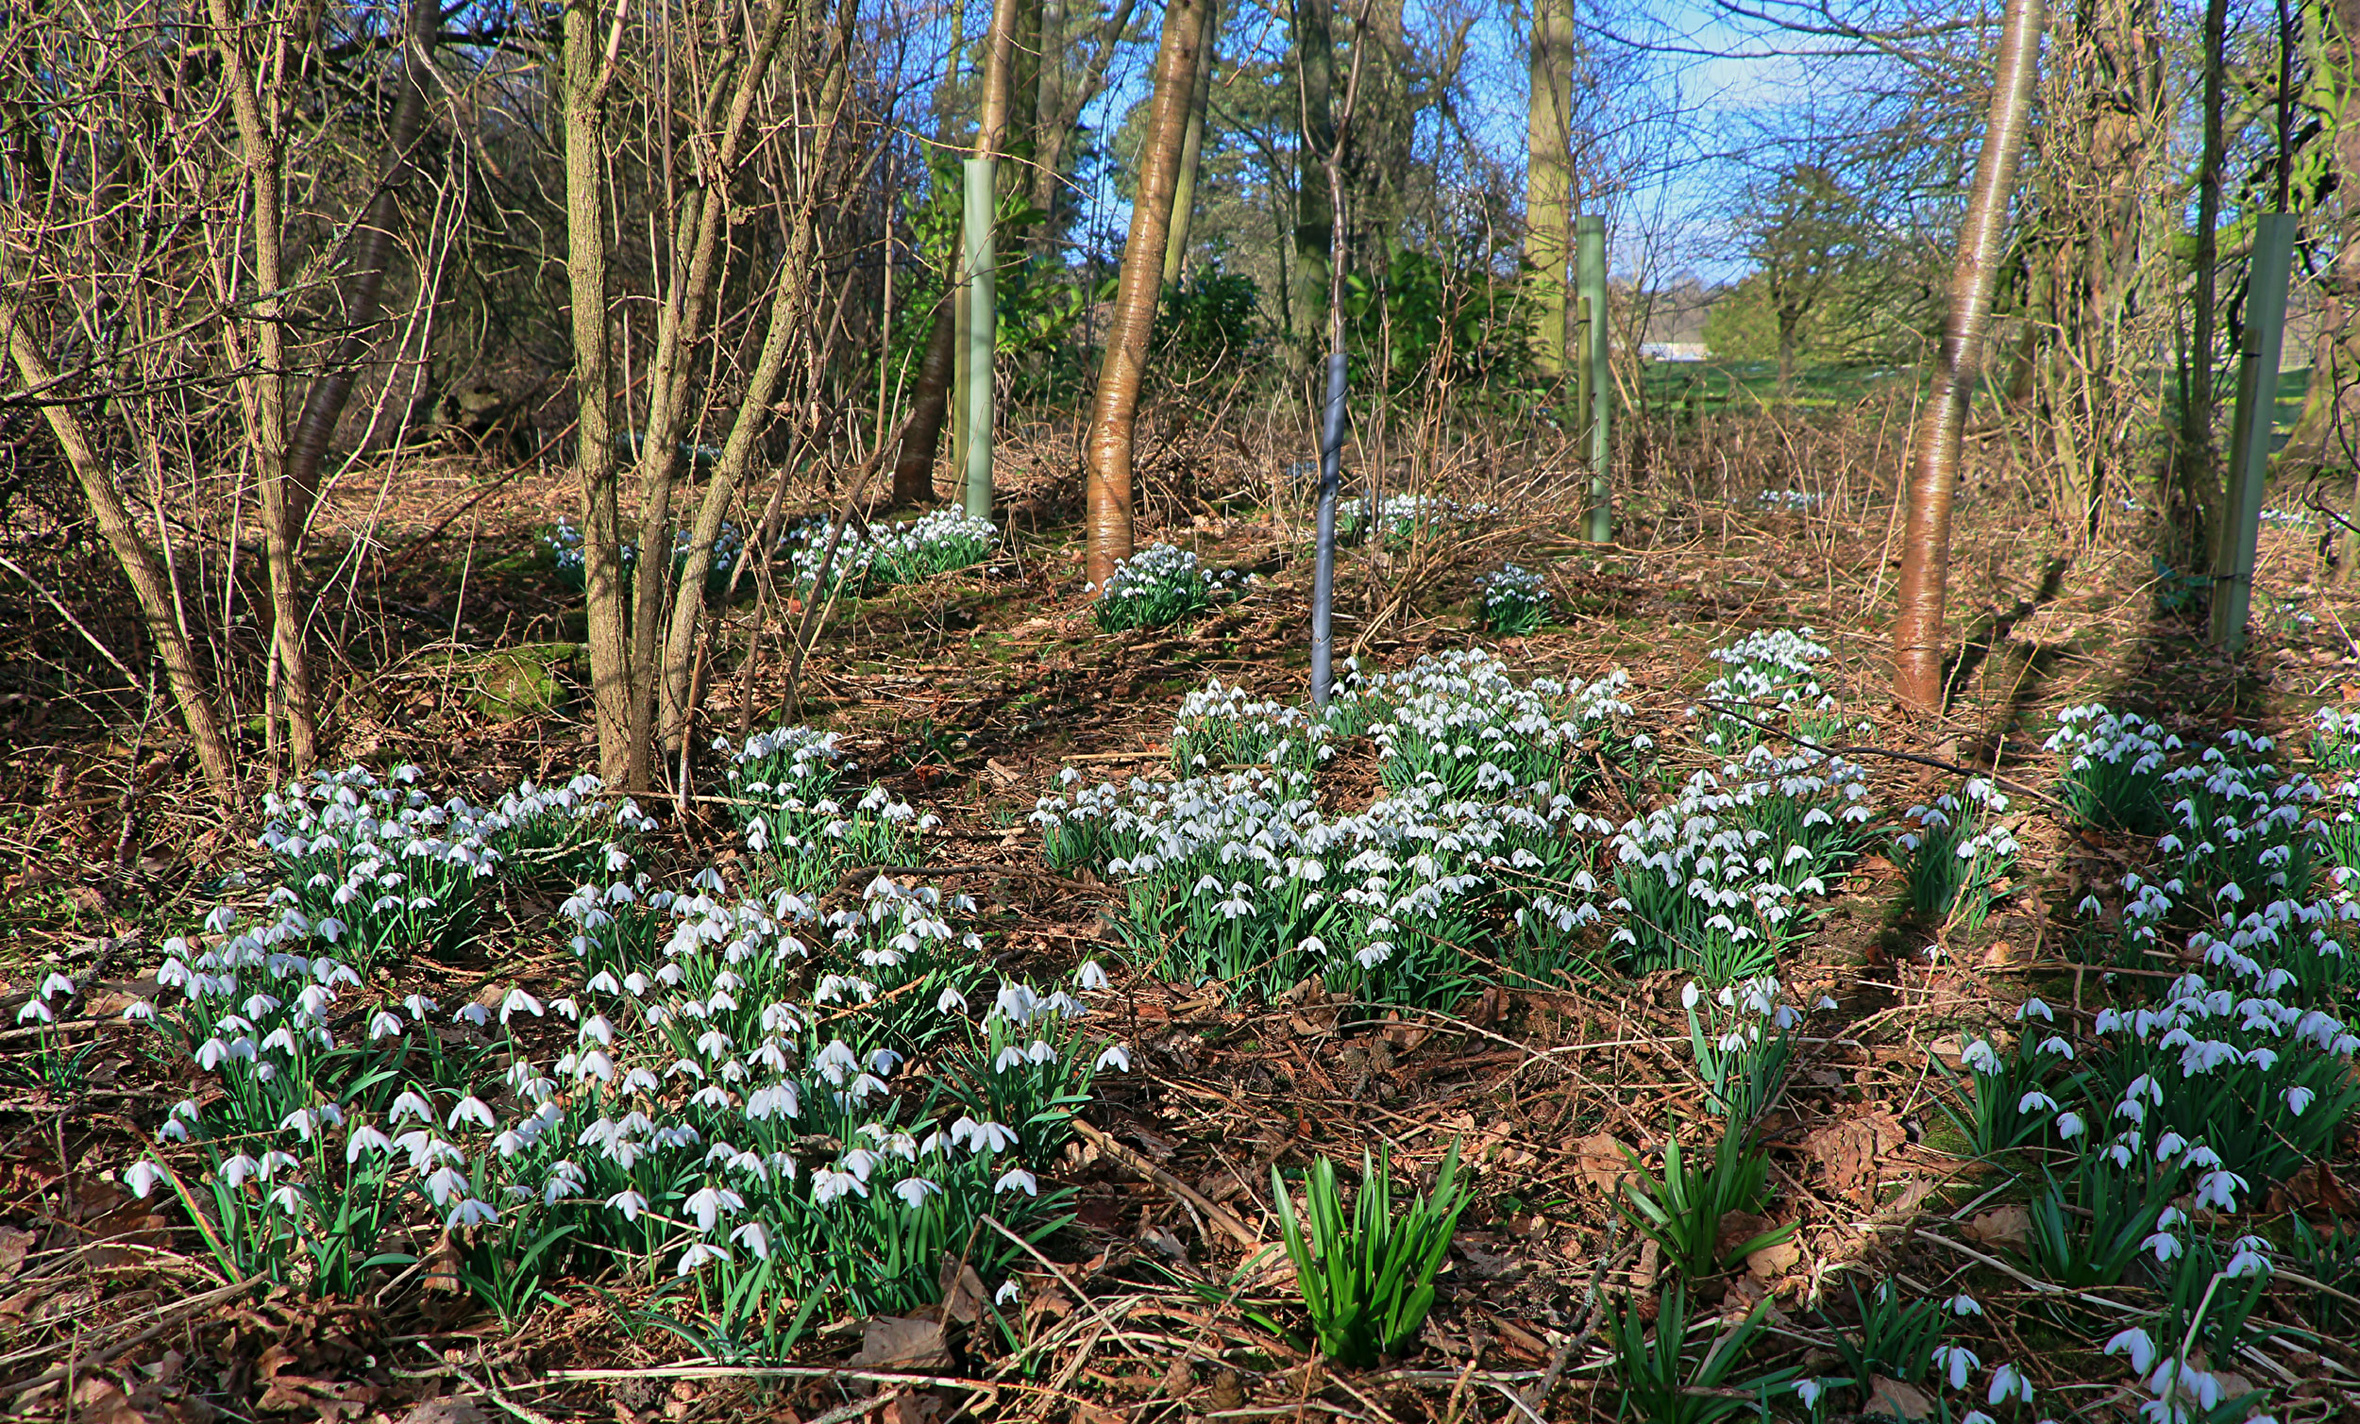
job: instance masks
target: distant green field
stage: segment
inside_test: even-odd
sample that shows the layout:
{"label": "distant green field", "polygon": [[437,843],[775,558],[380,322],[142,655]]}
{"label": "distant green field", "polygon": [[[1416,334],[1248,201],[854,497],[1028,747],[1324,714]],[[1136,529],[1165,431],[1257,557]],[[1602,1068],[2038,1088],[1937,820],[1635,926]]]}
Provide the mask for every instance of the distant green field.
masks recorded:
{"label": "distant green field", "polygon": [[[1806,408],[1837,409],[1852,405],[1873,391],[1899,383],[1922,380],[1926,368],[1906,365],[1819,365],[1798,367],[1789,388],[1781,392],[1775,361],[1708,361],[1696,362],[1643,362],[1640,386],[1646,406],[1656,415],[1676,417],[1783,405]],[[2310,378],[2309,367],[2285,369],[2279,374],[2274,425],[2281,444],[2299,416]],[[2229,401],[2225,398],[2222,414],[2226,421]]]}

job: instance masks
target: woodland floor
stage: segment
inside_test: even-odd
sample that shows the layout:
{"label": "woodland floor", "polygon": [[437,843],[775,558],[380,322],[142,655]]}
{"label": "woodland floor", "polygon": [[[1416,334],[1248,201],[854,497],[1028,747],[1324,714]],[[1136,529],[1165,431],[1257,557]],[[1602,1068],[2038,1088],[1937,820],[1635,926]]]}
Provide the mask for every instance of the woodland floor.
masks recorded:
{"label": "woodland floor", "polygon": [[[822,1328],[787,1375],[678,1368],[679,1341],[640,1329],[598,1295],[538,1313],[514,1333],[416,1290],[331,1309],[290,1297],[222,1299],[187,1239],[118,1187],[115,1173],[177,1092],[116,1020],[162,939],[205,913],[259,828],[207,810],[164,708],[104,688],[113,676],[37,597],[10,583],[0,658],[17,667],[92,664],[85,681],[22,679],[0,707],[0,1010],[7,1018],[52,968],[86,981],[83,1081],[63,1099],[14,1066],[29,1036],[0,1027],[0,1402],[0,1413],[90,1420],[339,1419],[508,1417],[516,1420],[939,1419],[965,1401],[982,1417],[1148,1420],[1269,1415],[1427,1419],[1612,1417],[1615,1398],[1591,1360],[1601,1296],[1652,1274],[1628,1232],[1609,1232],[1620,1145],[1645,1149],[1693,1092],[1675,974],[1584,993],[1486,993],[1446,1013],[1371,1013],[1315,998],[1246,1008],[1128,974],[1117,979],[1139,1070],[1100,1107],[1067,1170],[1080,1213],[1028,1282],[1026,1310],[1050,1344],[1024,1372],[995,1380],[987,1353],[904,1380],[846,1374],[858,1323]],[[2041,748],[2059,708],[2096,699],[2190,731],[2295,728],[2319,705],[2360,703],[2360,599],[2325,586],[2312,529],[2268,526],[2254,646],[2236,666],[2202,652],[2200,614],[2160,617],[2152,554],[2132,538],[2067,556],[2019,499],[1962,499],[1951,612],[1965,645],[1947,718],[1909,723],[1887,710],[1885,621],[1896,560],[1891,482],[1805,513],[1761,513],[1751,488],[1636,513],[1611,551],[1578,543],[1571,488],[1513,492],[1514,512],[1434,549],[1345,555],[1338,643],[1374,667],[1473,643],[1471,579],[1506,557],[1547,575],[1558,620],[1535,636],[1489,643],[1524,677],[1627,670],[1644,715],[1674,720],[1714,670],[1704,651],[1750,629],[1809,626],[1836,652],[1821,677],[1873,731],[1857,739],[2045,785],[2054,770]],[[944,820],[926,878],[976,896],[997,961],[1057,968],[1112,951],[1105,887],[1050,872],[1027,814],[1063,765],[1111,775],[1160,763],[1177,698],[1211,676],[1290,700],[1303,693],[1309,564],[1299,525],[1267,508],[1268,474],[1205,441],[1187,494],[1153,498],[1142,530],[1257,575],[1237,601],[1177,631],[1100,634],[1081,587],[1077,481],[1055,451],[1004,465],[1008,539],[993,563],[839,609],[803,674],[804,718],[841,730],[864,768]],[[1976,1242],[1993,1184],[1969,1182],[1946,1140],[1928,1062],[2032,992],[2079,1006],[2066,911],[2124,857],[2019,796],[2024,886],[1972,937],[1909,921],[1889,862],[1868,856],[1836,893],[1793,979],[1839,1000],[1842,1029],[1811,1045],[1788,1102],[1767,1126],[1782,1217],[1802,1223],[1795,1249],[1725,1282],[1725,1308],[1776,1297],[1774,1351],[1806,1359],[1818,1308],[1850,1309],[1843,1281],[1895,1278],[1935,1297],[1970,1279],[1989,1302],[2015,1288]],[[336,764],[420,762],[426,782],[486,800],[520,776],[563,777],[595,760],[572,660],[560,656],[555,704],[500,708],[499,651],[578,638],[578,616],[538,563],[533,530],[573,504],[561,474],[491,480],[455,458],[391,491],[347,493],[319,542],[334,549],[366,526],[380,554],[317,571],[356,669],[329,719]],[[1269,1170],[1386,1141],[1405,1172],[1461,1138],[1481,1175],[1420,1354],[1361,1377],[1312,1367],[1242,1316],[1268,1279],[1237,1268],[1270,1240]],[[770,652],[743,703],[734,664],[717,679],[698,740],[778,720],[785,660]],[[674,865],[728,864],[735,837],[704,803],[655,797]],[[1968,1328],[2062,1381],[2121,1378],[2120,1366],[2056,1357],[1999,1308]],[[1937,772],[1864,755],[1888,814],[1930,795]],[[443,967],[445,977],[532,971],[516,959]]]}

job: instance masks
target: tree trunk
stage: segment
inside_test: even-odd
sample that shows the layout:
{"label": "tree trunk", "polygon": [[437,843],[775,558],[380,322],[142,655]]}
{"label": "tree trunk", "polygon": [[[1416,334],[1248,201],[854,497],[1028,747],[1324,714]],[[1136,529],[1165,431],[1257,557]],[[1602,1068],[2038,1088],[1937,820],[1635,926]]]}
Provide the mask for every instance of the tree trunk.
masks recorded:
{"label": "tree trunk", "polygon": [[1568,270],[1572,222],[1570,136],[1573,35],[1572,0],[1536,0],[1531,26],[1529,53],[1527,219],[1524,252],[1533,269],[1537,304],[1534,354],[1537,367],[1552,378],[1564,374],[1569,313]]}
{"label": "tree trunk", "polygon": [[[225,804],[236,796],[234,766],[208,681],[200,671],[190,643],[177,618],[167,578],[133,520],[104,463],[70,406],[45,402],[42,413],[63,450],[104,537],[133,590],[149,638],[164,663],[168,679],[208,785]],[[10,356],[26,390],[46,388],[54,379],[33,339],[17,320],[15,306],[0,301],[0,349]]]}
{"label": "tree trunk", "polygon": [[932,319],[930,334],[913,388],[911,406],[893,471],[891,501],[896,507],[924,503],[935,498],[933,474],[942,428],[945,422],[957,348],[955,310],[957,287],[948,288]]}
{"label": "tree trunk", "polygon": [[[2323,311],[2316,344],[2311,388],[2286,453],[2290,461],[2304,461],[2312,468],[2333,467],[2339,454],[2347,465],[2356,465],[2353,392],[2360,383],[2360,0],[2333,0],[2323,62],[2336,77],[2334,91],[2340,103],[2331,150],[2339,221],[2336,256],[2322,276]],[[2348,584],[2360,562],[2360,537],[2339,526],[2333,540],[2338,553],[2334,580]],[[2348,517],[2360,514],[2360,484],[2356,487]]]}
{"label": "tree trunk", "polygon": [[663,741],[668,746],[684,733],[694,709],[691,668],[714,545],[740,482],[751,468],[761,436],[769,425],[790,342],[805,334],[812,316],[808,300],[814,273],[813,250],[819,234],[819,211],[847,84],[848,45],[833,44],[817,107],[822,117],[808,139],[800,200],[794,204],[789,248],[775,277],[764,340],[697,516],[672,607],[663,668]]}
{"label": "tree trunk", "polygon": [[1335,216],[1329,190],[1320,170],[1335,149],[1333,99],[1335,62],[1331,0],[1293,0],[1293,25],[1300,99],[1294,244],[1296,265],[1289,311],[1295,324],[1291,358],[1299,370],[1306,370],[1325,337]]}
{"label": "tree trunk", "polygon": [[1067,203],[1063,181],[1066,157],[1082,114],[1105,87],[1109,67],[1135,7],[1135,0],[1119,0],[1095,33],[1095,51],[1077,76],[1065,73],[1062,40],[1066,12],[1053,2],[1044,11],[1044,30],[1049,35],[1042,63],[1042,88],[1037,111],[1038,133],[1029,204],[1046,214],[1041,231],[1043,244],[1053,244],[1061,229],[1061,210]]}
{"label": "tree trunk", "polygon": [[[722,244],[731,187],[749,129],[754,101],[791,22],[801,14],[799,4],[786,0],[775,4],[731,88],[726,121],[709,161],[695,165],[701,183],[684,204],[675,224],[674,260],[688,252],[685,272],[677,272],[657,311],[657,338],[647,377],[648,416],[637,454],[641,507],[639,545],[629,630],[631,700],[625,787],[642,793],[653,786],[659,648],[673,547],[671,497],[679,466],[679,450],[688,428],[697,351],[703,342],[712,301],[727,259]],[[702,102],[693,110],[702,122],[710,107]],[[717,79],[710,94],[722,93]]]}
{"label": "tree trunk", "polygon": [[2222,498],[2217,452],[2214,444],[2218,241],[2224,150],[2226,0],[2207,0],[2203,32],[2202,148],[2198,176],[2198,208],[2192,321],[2185,379],[2179,459],[2182,486],[2191,502],[2186,535],[2191,556],[2200,557],[2211,543]]}
{"label": "tree trunk", "polygon": [[390,127],[386,169],[356,227],[343,302],[343,333],[323,368],[312,380],[290,438],[288,511],[295,524],[288,537],[297,550],[319,497],[321,467],[378,322],[384,279],[390,266],[401,203],[417,171],[413,153],[424,127],[427,94],[424,79],[431,47],[439,31],[440,12],[433,0],[410,0],[410,34],[400,62],[399,94]]}
{"label": "tree trunk", "polygon": [[1207,118],[1218,30],[1219,0],[1204,0],[1198,69],[1182,151],[1164,257],[1162,281],[1166,288],[1176,287],[1182,280],[1201,157],[1202,137]]}
{"label": "tree trunk", "polygon": [[608,322],[608,260],[604,229],[605,91],[610,74],[602,69],[596,0],[570,0],[563,14],[561,90],[564,113],[564,168],[579,475],[584,507],[583,548],[592,697],[602,776],[612,786],[625,786],[631,767],[632,665],[625,630],[620,554],[619,488],[612,423],[611,347]]}
{"label": "tree trunk", "polygon": [[[276,113],[264,113],[262,77],[249,62],[239,17],[233,15],[228,0],[209,0],[216,52],[236,125],[251,207],[253,299],[250,304],[251,375],[240,379],[241,411],[254,454],[271,610],[271,658],[278,710],[284,713],[294,770],[306,773],[317,761],[317,734],[303,636],[303,608],[287,474],[286,353],[283,257],[283,155]],[[268,94],[275,108],[286,77],[283,69],[304,46],[296,35],[282,35]]]}
{"label": "tree trunk", "polygon": [[1162,264],[1201,40],[1200,10],[1210,0],[1178,0],[1167,9],[1157,57],[1150,122],[1142,151],[1140,175],[1092,413],[1087,446],[1088,547],[1087,577],[1102,592],[1118,563],[1132,551],[1132,438],[1140,387],[1161,291]]}
{"label": "tree trunk", "polygon": [[1905,532],[1895,625],[1894,696],[1905,709],[1939,713],[1943,695],[1944,626],[1950,514],[1968,406],[1980,376],[2016,170],[2029,120],[2043,18],[2043,0],[2009,0],[2002,30],[1988,120],[1956,257],[1946,334],[1909,481]]}

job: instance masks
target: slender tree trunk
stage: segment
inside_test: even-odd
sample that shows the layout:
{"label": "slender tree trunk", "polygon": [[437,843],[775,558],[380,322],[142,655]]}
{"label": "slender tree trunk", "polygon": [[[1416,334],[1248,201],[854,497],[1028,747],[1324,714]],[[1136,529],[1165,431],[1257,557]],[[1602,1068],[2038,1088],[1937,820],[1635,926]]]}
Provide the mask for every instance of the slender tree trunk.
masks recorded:
{"label": "slender tree trunk", "polygon": [[2216,417],[2215,382],[2216,363],[2218,235],[2224,153],[2226,0],[2208,0],[2203,29],[2202,149],[2199,168],[2191,331],[2186,370],[2179,454],[2180,478],[2188,500],[2186,536],[2191,556],[2199,556],[2212,542],[2222,497],[2214,432]]}
{"label": "slender tree trunk", "polygon": [[954,310],[957,288],[949,287],[931,320],[930,334],[913,388],[911,405],[893,470],[891,503],[900,506],[930,502],[936,495],[933,478],[936,455],[948,410],[948,393],[953,382],[957,329]]}
{"label": "slender tree trunk", "polygon": [[[2336,176],[2336,255],[2320,281],[2324,299],[2310,390],[2287,454],[2314,467],[2335,467],[2339,454],[2349,463],[2353,452],[2354,389],[2360,382],[2360,0],[2335,0],[2324,15],[2323,59],[2338,109],[2331,154]],[[2339,526],[2334,541],[2338,555],[2333,577],[2338,584],[2350,582],[2360,561],[2360,537]],[[2360,486],[2356,486],[2347,518],[2360,516]]]}
{"label": "slender tree trunk", "polygon": [[380,312],[383,285],[391,260],[401,204],[417,171],[414,152],[423,130],[426,110],[425,70],[431,64],[430,49],[439,31],[440,12],[433,0],[410,0],[408,41],[402,52],[398,97],[390,128],[387,166],[354,232],[351,263],[343,295],[343,333],[323,369],[313,378],[290,436],[288,513],[296,525],[289,533],[290,544],[298,549],[319,496],[321,469],[338,422],[348,402],[361,363],[373,340]]}
{"label": "slender tree trunk", "polygon": [[1293,0],[1293,27],[1298,79],[1298,127],[1296,209],[1294,237],[1295,271],[1290,308],[1295,324],[1291,358],[1299,370],[1306,370],[1325,336],[1335,216],[1328,185],[1319,178],[1335,146],[1333,107],[1335,65],[1332,0]]}
{"label": "slender tree trunk", "polygon": [[801,199],[795,206],[790,246],[775,278],[764,341],[698,513],[671,612],[662,677],[664,687],[663,740],[668,746],[682,733],[693,710],[691,661],[704,608],[704,594],[715,542],[739,485],[751,468],[758,443],[770,422],[790,343],[805,334],[819,225],[818,213],[846,88],[847,44],[832,44],[818,107],[823,118],[809,138]]}
{"label": "slender tree trunk", "polygon": [[608,321],[608,259],[604,228],[605,92],[609,77],[600,51],[599,0],[570,0],[564,12],[560,83],[564,113],[564,163],[579,476],[584,508],[583,549],[593,710],[602,776],[610,785],[625,786],[631,767],[632,664],[626,635],[620,555],[619,483],[612,423],[611,344]]}
{"label": "slender tree trunk", "polygon": [[1203,131],[1207,120],[1218,30],[1219,0],[1204,0],[1197,80],[1189,113],[1166,245],[1162,279],[1165,287],[1176,287],[1182,280],[1200,167]]}
{"label": "slender tree trunk", "polygon": [[1132,438],[1141,382],[1161,292],[1162,263],[1201,42],[1200,9],[1210,0],[1178,0],[1167,9],[1159,45],[1149,126],[1141,156],[1141,170],[1094,402],[1087,444],[1087,575],[1100,591],[1132,548]]}
{"label": "slender tree trunk", "polygon": [[[138,529],[98,452],[70,406],[52,403],[43,405],[43,413],[79,483],[103,536],[132,588],[152,645],[157,649],[207,783],[220,800],[227,803],[235,797],[235,768],[207,679],[200,670],[190,643],[177,618],[166,575]],[[25,389],[46,388],[54,379],[34,340],[17,320],[14,305],[0,301],[0,347],[10,355]]]}
{"label": "slender tree trunk", "polygon": [[1993,293],[1999,269],[2016,170],[2029,120],[2044,15],[2042,0],[2009,0],[2003,24],[1986,131],[1957,251],[1946,334],[1909,481],[1896,621],[1894,694],[1904,709],[1938,713],[1942,700],[1949,520],[1969,402],[1981,375]]}
{"label": "slender tree trunk", "polygon": [[1569,308],[1568,273],[1572,223],[1570,135],[1573,34],[1572,0],[1535,0],[1529,48],[1527,215],[1525,255],[1534,270],[1537,307],[1534,332],[1536,365],[1544,373],[1555,377],[1565,372]]}
{"label": "slender tree trunk", "polygon": [[1040,230],[1043,247],[1054,243],[1062,228],[1062,212],[1067,204],[1063,181],[1067,155],[1082,115],[1104,88],[1109,67],[1135,7],[1135,0],[1119,0],[1097,29],[1095,51],[1077,75],[1065,72],[1063,38],[1067,15],[1061,0],[1044,0],[1045,51],[1043,58],[1030,205],[1047,215]]}
{"label": "slender tree trunk", "polygon": [[[689,423],[695,359],[704,339],[712,302],[726,261],[722,242],[730,191],[743,152],[754,102],[784,37],[801,12],[795,0],[775,4],[729,91],[727,117],[709,162],[696,165],[700,184],[681,206],[672,255],[690,254],[657,311],[657,337],[647,376],[648,419],[637,453],[641,506],[639,546],[629,629],[631,701],[625,783],[633,792],[651,789],[655,769],[659,639],[664,627],[672,548],[672,493],[679,471],[679,451]],[[723,92],[717,79],[711,94]]]}
{"label": "slender tree trunk", "polygon": [[[294,17],[266,31],[278,34],[274,69],[265,76],[251,65],[230,0],[208,0],[222,76],[236,125],[251,207],[253,297],[249,338],[254,374],[240,380],[242,413],[252,448],[265,537],[265,562],[271,608],[271,656],[295,771],[306,772],[317,762],[317,731],[303,635],[303,605],[289,489],[286,396],[288,366],[283,261],[283,157],[275,110],[286,78],[284,70],[305,47]],[[273,113],[264,112],[265,82]]]}

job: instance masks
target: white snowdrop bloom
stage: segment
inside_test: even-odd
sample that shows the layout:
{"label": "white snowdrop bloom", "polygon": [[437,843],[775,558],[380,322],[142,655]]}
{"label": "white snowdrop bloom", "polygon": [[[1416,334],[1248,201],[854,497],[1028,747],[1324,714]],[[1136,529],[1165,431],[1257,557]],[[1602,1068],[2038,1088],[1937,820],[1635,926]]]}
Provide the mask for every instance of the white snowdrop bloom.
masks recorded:
{"label": "white snowdrop bloom", "polygon": [[889,1077],[904,1060],[901,1055],[889,1049],[880,1048],[872,1052],[869,1061],[869,1070],[880,1077]]}
{"label": "white snowdrop bloom", "polygon": [[1086,991],[1098,991],[1107,989],[1111,983],[1105,972],[1094,959],[1084,962],[1076,971],[1075,979],[1079,987]]}
{"label": "white snowdrop bloom", "polygon": [[1981,1304],[1963,1291],[1950,1299],[1947,1304],[1952,1313],[1960,1317],[1964,1317],[1972,1315],[1979,1316],[1984,1313]]}
{"label": "white snowdrop bloom", "polygon": [[995,1293],[994,1300],[997,1305],[1005,1306],[1017,1300],[1019,1296],[1019,1285],[1016,1279],[1010,1278],[1002,1284]]}
{"label": "white snowdrop bloom", "polygon": [[413,993],[405,997],[402,1002],[414,1021],[422,1021],[429,1015],[438,1009],[439,1005],[432,999],[420,994]]}
{"label": "white snowdrop bloom", "polygon": [[648,1209],[648,1200],[636,1190],[627,1189],[607,1198],[603,1205],[609,1209],[619,1211],[627,1221],[635,1221],[638,1214]]}
{"label": "white snowdrop bloom", "polygon": [[936,1003],[937,1011],[945,1015],[964,1012],[968,1009],[967,999],[954,987],[945,987],[937,998]]}
{"label": "white snowdrop bloom", "polygon": [[16,1017],[16,1022],[20,1024],[30,1023],[51,1024],[55,1022],[55,1016],[44,999],[34,998],[21,1007]]}
{"label": "white snowdrop bloom", "polygon": [[769,1232],[761,1222],[749,1222],[735,1229],[731,1234],[731,1240],[749,1251],[757,1260],[768,1260],[770,1252]]}
{"label": "white snowdrop bloom", "polygon": [[497,1224],[499,1220],[498,1212],[489,1204],[471,1197],[462,1199],[446,1220],[446,1229],[453,1230],[485,1224]]}
{"label": "white snowdrop bloom", "polygon": [[1980,1364],[1979,1359],[1970,1349],[1955,1345],[1942,1345],[1933,1350],[1933,1361],[1937,1367],[1946,1369],[1952,1390],[1963,1390],[1972,1370]]}
{"label": "white snowdrop bloom", "polygon": [[489,1107],[471,1093],[459,1101],[454,1107],[445,1122],[446,1129],[455,1131],[464,1122],[472,1122],[488,1130],[495,1126],[494,1118]]}
{"label": "white snowdrop bloom", "polygon": [[2033,1402],[2034,1390],[2029,1379],[2011,1363],[2003,1362],[1995,1368],[1986,1401],[1989,1405],[1996,1407],[2012,1399],[2027,1405]]}
{"label": "white snowdrop bloom", "polygon": [[403,1031],[404,1026],[400,1017],[386,1010],[379,1010],[369,1019],[367,1027],[368,1037],[372,1042],[390,1036],[399,1036]]}
{"label": "white snowdrop bloom", "polygon": [[676,1271],[676,1277],[688,1277],[709,1262],[730,1260],[730,1254],[724,1246],[708,1242],[695,1242],[684,1251]]}
{"label": "white snowdrop bloom", "polygon": [[1971,1069],[1981,1074],[1996,1074],[2002,1071],[2002,1064],[1996,1052],[1987,1040],[1977,1039],[1968,1044],[1962,1055],[1962,1062]]}
{"label": "white snowdrop bloom", "polygon": [[2291,1113],[2296,1116],[2301,1116],[2315,1098],[2314,1090],[2297,1084],[2284,1090],[2282,1097]]}
{"label": "white snowdrop bloom", "polygon": [[2225,1213],[2234,1213],[2236,1209],[2235,1194],[2247,1189],[2248,1183],[2241,1177],[2223,1170],[2214,1170],[2200,1177],[2194,1197],[2194,1204],[2199,1207],[2212,1206]]}
{"label": "white snowdrop bloom", "polygon": [[910,1177],[898,1182],[893,1190],[907,1208],[914,1210],[920,1208],[929,1196],[940,1193],[943,1189],[937,1184],[924,1178]]}
{"label": "white snowdrop bloom", "polygon": [[2074,1112],[2065,1112],[2056,1120],[2060,1139],[2071,1140],[2081,1135],[2087,1126],[2080,1115]]}
{"label": "white snowdrop bloom", "polygon": [[813,1198],[817,1205],[826,1206],[848,1195],[856,1194],[864,1198],[869,1195],[866,1183],[851,1173],[828,1168],[819,1168],[812,1172]]}
{"label": "white snowdrop bloom", "polygon": [[269,1200],[281,1211],[291,1217],[300,1216],[304,1200],[300,1187],[290,1183],[274,1189],[269,1195]]}
{"label": "white snowdrop bloom", "polygon": [[1023,1066],[1025,1059],[1024,1050],[1012,1044],[1003,1047],[994,1060],[993,1069],[994,1073],[1005,1073]]}
{"label": "white snowdrop bloom", "polygon": [[1120,1044],[1110,1044],[1100,1053],[1093,1066],[1093,1071],[1129,1071],[1131,1064],[1126,1048]]}
{"label": "white snowdrop bloom", "polygon": [[450,1197],[466,1193],[469,1189],[467,1178],[447,1163],[436,1168],[426,1176],[425,1185],[431,1199],[438,1208],[444,1206]]}
{"label": "white snowdrop bloom", "polygon": [[1037,1182],[1033,1174],[1020,1168],[1013,1168],[1001,1176],[995,1184],[995,1193],[1004,1193],[1014,1190],[1020,1190],[1029,1196],[1038,1196]]}
{"label": "white snowdrop bloom", "polygon": [[125,1170],[124,1181],[137,1197],[144,1198],[150,1194],[156,1183],[164,1178],[164,1171],[154,1161],[142,1159]]}
{"label": "white snowdrop bloom", "polygon": [[453,1022],[465,1022],[475,1027],[483,1027],[490,1021],[491,1011],[487,1006],[475,1003],[468,1003],[453,1012],[452,1018]]}

